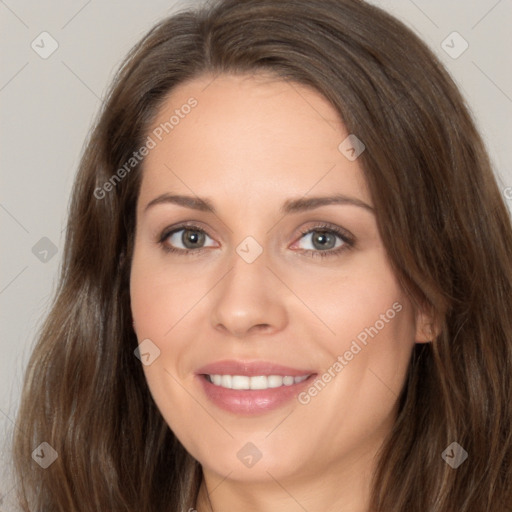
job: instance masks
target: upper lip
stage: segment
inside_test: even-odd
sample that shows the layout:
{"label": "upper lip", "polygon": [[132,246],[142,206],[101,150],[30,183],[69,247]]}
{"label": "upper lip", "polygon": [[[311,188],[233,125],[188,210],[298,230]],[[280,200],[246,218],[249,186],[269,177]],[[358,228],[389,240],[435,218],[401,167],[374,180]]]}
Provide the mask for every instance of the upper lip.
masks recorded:
{"label": "upper lip", "polygon": [[255,376],[268,375],[289,376],[297,376],[312,375],[313,371],[306,369],[298,369],[276,364],[266,361],[249,361],[223,360],[205,365],[197,370],[197,374],[212,375],[232,375]]}

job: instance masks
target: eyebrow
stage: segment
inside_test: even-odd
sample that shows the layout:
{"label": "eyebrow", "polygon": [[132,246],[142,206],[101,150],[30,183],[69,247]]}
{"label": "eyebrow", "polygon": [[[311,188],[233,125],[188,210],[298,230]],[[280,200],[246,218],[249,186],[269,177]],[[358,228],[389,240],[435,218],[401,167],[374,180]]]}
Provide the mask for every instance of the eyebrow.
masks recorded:
{"label": "eyebrow", "polygon": [[[375,209],[371,206],[359,199],[339,194],[337,195],[294,199],[290,199],[284,202],[280,209],[280,214],[286,214],[302,212],[328,205],[350,205],[360,207],[375,214]],[[209,199],[184,195],[177,195],[165,193],[151,200],[145,207],[144,212],[154,206],[161,204],[175,204],[184,207],[214,214],[216,214],[216,210]]]}

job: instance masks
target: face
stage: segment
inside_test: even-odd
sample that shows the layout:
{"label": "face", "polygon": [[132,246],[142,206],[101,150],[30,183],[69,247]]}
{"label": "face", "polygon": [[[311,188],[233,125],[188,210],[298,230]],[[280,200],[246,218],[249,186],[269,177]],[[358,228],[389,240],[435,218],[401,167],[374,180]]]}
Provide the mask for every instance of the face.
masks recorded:
{"label": "face", "polygon": [[132,312],[149,389],[169,427],[209,474],[254,481],[269,479],[267,471],[281,481],[304,478],[337,468],[342,473],[358,464],[366,467],[395,419],[397,403],[414,343],[422,340],[419,319],[392,271],[377,228],[376,217],[359,162],[335,110],[320,94],[306,87],[260,76],[224,76],[199,78],[173,89],[148,135],[154,143],[145,158],[142,183],[137,205],[136,233],[130,287]]}

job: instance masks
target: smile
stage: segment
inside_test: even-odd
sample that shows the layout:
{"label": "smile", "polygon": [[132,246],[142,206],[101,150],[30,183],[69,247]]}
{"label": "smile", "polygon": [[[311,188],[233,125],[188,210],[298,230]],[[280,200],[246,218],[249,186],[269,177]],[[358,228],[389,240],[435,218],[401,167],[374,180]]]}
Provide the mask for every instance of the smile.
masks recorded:
{"label": "smile", "polygon": [[307,379],[311,375],[295,376],[265,375],[250,376],[240,375],[209,374],[205,376],[208,381],[215,385],[226,389],[243,390],[263,390],[273,388],[278,388],[284,386],[291,386],[300,383]]}

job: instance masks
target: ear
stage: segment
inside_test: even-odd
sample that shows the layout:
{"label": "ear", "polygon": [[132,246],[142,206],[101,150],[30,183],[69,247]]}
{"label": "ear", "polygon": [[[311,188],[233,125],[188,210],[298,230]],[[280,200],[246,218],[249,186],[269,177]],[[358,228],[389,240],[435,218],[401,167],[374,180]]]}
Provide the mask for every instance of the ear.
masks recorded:
{"label": "ear", "polygon": [[434,320],[432,312],[426,309],[420,309],[416,314],[416,324],[415,343],[428,343],[433,341],[438,336],[440,332],[439,328]]}

